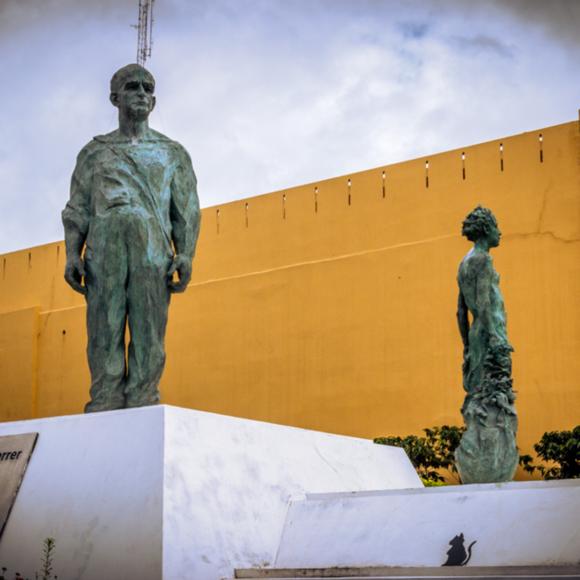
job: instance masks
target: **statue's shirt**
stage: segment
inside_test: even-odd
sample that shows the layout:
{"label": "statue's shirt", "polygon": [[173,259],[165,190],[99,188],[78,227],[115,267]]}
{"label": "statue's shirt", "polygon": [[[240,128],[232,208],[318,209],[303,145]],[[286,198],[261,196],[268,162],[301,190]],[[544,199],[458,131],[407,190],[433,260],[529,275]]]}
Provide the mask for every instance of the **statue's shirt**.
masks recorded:
{"label": "statue's shirt", "polygon": [[128,224],[137,222],[147,229],[149,241],[154,240],[159,249],[170,250],[172,242],[178,242],[180,253],[193,256],[199,225],[199,205],[196,189],[196,180],[189,156],[182,146],[153,130],[149,130],[143,138],[134,142],[115,131],[106,135],[96,137],[80,151],[72,178],[70,199],[63,212],[65,227],[77,228],[89,248],[98,240],[91,240],[96,235],[103,236],[104,226],[99,224],[111,218],[125,220]]}

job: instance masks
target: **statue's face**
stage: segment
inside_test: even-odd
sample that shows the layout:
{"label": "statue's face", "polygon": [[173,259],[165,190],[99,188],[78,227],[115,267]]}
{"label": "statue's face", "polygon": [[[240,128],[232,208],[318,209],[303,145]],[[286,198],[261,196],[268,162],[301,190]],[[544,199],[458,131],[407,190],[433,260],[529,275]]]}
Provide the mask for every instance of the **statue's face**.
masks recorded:
{"label": "statue's face", "polygon": [[155,105],[154,88],[154,84],[148,76],[140,71],[136,72],[126,77],[118,92],[111,95],[111,100],[115,106],[119,108],[121,112],[136,120],[146,120]]}
{"label": "statue's face", "polygon": [[488,234],[488,238],[489,246],[491,247],[495,247],[499,246],[500,241],[501,237],[501,232],[498,227],[499,226],[495,225],[490,228],[490,230]]}

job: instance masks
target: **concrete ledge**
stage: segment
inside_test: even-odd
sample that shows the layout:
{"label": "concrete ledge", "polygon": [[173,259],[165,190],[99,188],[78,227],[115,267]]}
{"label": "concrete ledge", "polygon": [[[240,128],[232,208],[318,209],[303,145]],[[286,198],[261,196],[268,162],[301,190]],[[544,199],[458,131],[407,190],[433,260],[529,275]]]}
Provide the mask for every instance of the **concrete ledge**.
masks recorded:
{"label": "concrete ledge", "polygon": [[359,578],[370,580],[405,578],[451,578],[458,580],[465,578],[493,579],[510,578],[548,579],[560,578],[573,579],[580,578],[580,566],[503,566],[501,567],[366,567],[362,568],[350,567],[340,568],[256,569],[241,569],[235,571],[235,579],[259,579],[266,578],[271,580],[284,579],[313,578],[332,578],[336,580],[344,579],[355,580]]}
{"label": "concrete ledge", "polygon": [[466,564],[470,567],[527,566],[574,566],[580,564],[580,529],[577,522],[580,509],[580,479],[553,481],[513,482],[497,484],[462,485],[411,490],[373,491],[349,493],[310,493],[290,504],[277,557],[272,567],[289,569],[339,567],[437,567],[447,564],[445,569]]}

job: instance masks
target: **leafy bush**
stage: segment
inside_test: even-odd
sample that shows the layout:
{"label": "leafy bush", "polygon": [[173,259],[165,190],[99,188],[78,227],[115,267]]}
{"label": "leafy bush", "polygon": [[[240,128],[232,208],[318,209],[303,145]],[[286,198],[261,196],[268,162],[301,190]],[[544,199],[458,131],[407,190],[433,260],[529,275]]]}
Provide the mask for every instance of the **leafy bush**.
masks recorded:
{"label": "leafy bush", "polygon": [[426,486],[439,482],[444,482],[447,478],[442,475],[439,470],[447,470],[449,476],[456,481],[459,481],[458,473],[455,465],[454,452],[460,441],[465,427],[443,425],[424,429],[425,436],[409,435],[405,437],[392,436],[375,438],[374,443],[397,446],[403,448]]}
{"label": "leafy bush", "polygon": [[[466,427],[445,426],[422,429],[426,436],[409,435],[405,437],[394,436],[374,438],[374,443],[402,447],[405,451],[423,482],[427,486],[437,485],[449,479],[459,482],[459,478],[455,463],[454,453],[461,439]],[[537,470],[545,480],[580,478],[580,424],[570,431],[560,431],[546,432],[533,448],[539,457],[549,465],[534,465],[531,455],[520,455],[519,464],[527,473],[534,474]],[[446,470],[448,474],[442,474],[440,470]]]}
{"label": "leafy bush", "polygon": [[520,463],[525,471],[532,474],[537,470],[545,480],[562,479],[572,479],[580,477],[580,424],[570,431],[554,431],[544,433],[539,442],[533,446],[537,456],[550,465],[533,465],[531,456],[525,455],[520,458]]}

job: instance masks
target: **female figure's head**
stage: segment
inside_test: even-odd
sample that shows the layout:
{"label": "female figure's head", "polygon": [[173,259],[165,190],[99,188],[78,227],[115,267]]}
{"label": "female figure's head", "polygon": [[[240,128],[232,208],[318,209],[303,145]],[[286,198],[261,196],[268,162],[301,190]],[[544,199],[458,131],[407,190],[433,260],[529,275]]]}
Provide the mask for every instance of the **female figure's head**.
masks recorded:
{"label": "female figure's head", "polygon": [[498,226],[496,218],[490,209],[478,206],[471,212],[470,212],[463,222],[462,229],[462,235],[474,243],[483,242],[489,248],[498,246],[501,237],[501,233]]}

